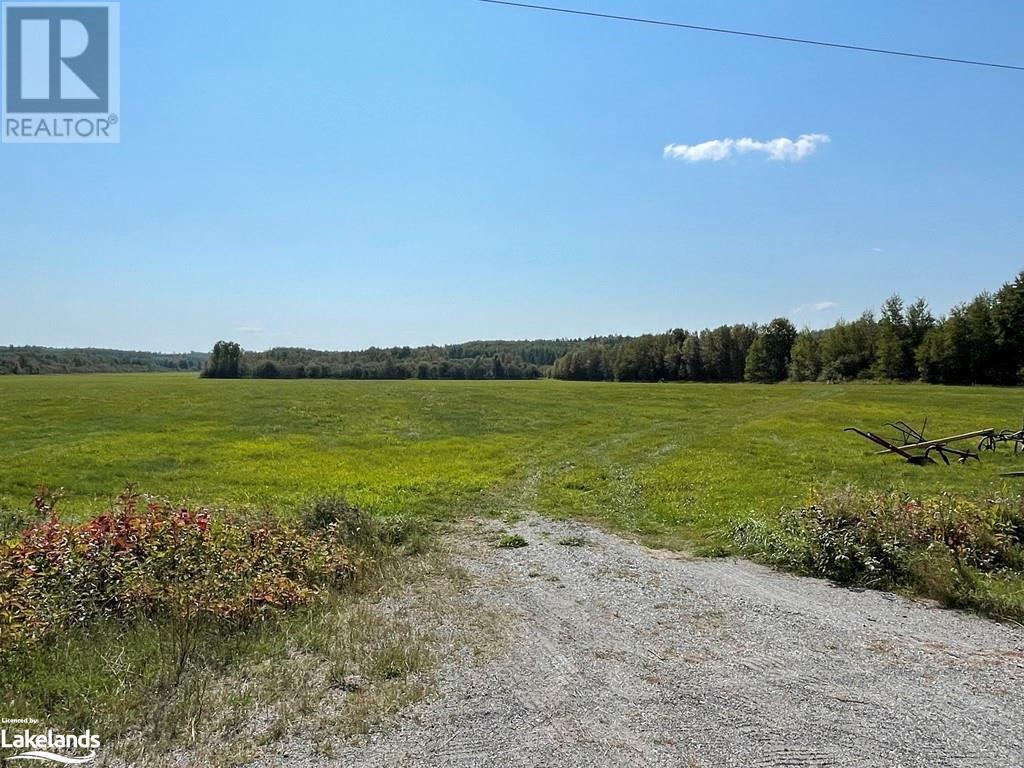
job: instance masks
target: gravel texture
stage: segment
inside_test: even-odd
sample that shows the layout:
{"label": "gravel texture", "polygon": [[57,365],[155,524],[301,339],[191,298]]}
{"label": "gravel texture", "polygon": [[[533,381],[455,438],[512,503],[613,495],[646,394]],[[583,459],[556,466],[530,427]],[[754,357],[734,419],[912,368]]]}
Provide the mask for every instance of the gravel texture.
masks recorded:
{"label": "gravel texture", "polygon": [[[256,765],[433,766],[857,766],[1024,766],[1024,630],[880,592],[848,590],[820,580],[792,576],[734,559],[696,560],[648,549],[583,524],[530,516],[507,528],[530,542],[519,549],[496,548],[484,529],[455,535],[453,557],[471,575],[448,615],[437,616],[441,661],[435,693],[391,718],[359,743],[348,743],[330,758],[315,756],[299,739],[275,749]],[[483,609],[496,617],[497,635],[483,652],[460,618]],[[569,537],[583,538],[583,546],[571,546]]]}

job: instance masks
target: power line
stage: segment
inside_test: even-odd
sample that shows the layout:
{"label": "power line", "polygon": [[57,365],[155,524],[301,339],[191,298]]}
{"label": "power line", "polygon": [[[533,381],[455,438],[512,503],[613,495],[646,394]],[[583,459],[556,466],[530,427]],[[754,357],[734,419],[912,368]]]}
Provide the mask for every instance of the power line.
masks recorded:
{"label": "power line", "polygon": [[534,10],[669,27],[785,42],[912,58],[985,67],[1020,71],[1024,71],[1024,66],[964,59],[911,52],[854,45],[752,32],[644,18],[609,14],[582,10],[525,3],[508,0],[476,0],[485,3]]}

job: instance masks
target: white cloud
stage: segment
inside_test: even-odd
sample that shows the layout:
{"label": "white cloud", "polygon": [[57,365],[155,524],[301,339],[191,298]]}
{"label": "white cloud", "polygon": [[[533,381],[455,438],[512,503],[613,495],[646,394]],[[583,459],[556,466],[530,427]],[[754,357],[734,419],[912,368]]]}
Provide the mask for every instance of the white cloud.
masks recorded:
{"label": "white cloud", "polygon": [[259,326],[243,326],[235,329],[239,332],[247,334],[258,334],[263,332],[265,330]]}
{"label": "white cloud", "polygon": [[710,161],[716,162],[726,158],[732,153],[735,143],[734,139],[725,139],[721,140],[713,140],[694,145],[686,145],[670,144],[664,148],[664,156],[691,162]]}
{"label": "white cloud", "polygon": [[800,314],[804,312],[824,312],[838,309],[839,305],[833,301],[820,301],[797,307],[793,310],[792,314]]}
{"label": "white cloud", "polygon": [[736,154],[744,154],[758,152],[766,154],[769,159],[778,161],[797,162],[814,153],[819,146],[830,142],[830,137],[826,134],[801,134],[796,140],[783,137],[762,141],[746,138],[735,139],[729,138],[712,140],[693,145],[679,144],[670,144],[664,148],[663,155],[669,158],[682,160],[690,163],[706,161],[717,162]]}

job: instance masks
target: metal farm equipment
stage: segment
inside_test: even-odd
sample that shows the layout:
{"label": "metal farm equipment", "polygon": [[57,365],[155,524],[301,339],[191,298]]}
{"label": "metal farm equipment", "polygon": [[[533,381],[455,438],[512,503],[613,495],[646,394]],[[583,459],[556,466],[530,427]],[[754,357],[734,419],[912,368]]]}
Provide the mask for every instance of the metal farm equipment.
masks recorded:
{"label": "metal farm equipment", "polygon": [[996,430],[989,428],[932,440],[924,440],[923,429],[919,432],[902,421],[889,424],[902,434],[903,445],[899,445],[877,434],[850,427],[843,430],[854,432],[882,447],[878,454],[895,453],[910,463],[918,465],[932,464],[936,463],[932,455],[936,454],[948,465],[952,456],[961,464],[970,459],[980,460],[978,452],[965,448],[953,448],[949,444],[979,438],[984,442],[996,435]]}
{"label": "metal farm equipment", "polygon": [[[935,464],[935,454],[948,466],[952,457],[962,464],[971,459],[980,460],[981,451],[994,451],[1000,443],[1011,443],[1014,455],[1024,454],[1024,427],[1017,431],[988,428],[936,439],[927,439],[924,434],[927,423],[926,419],[920,430],[901,420],[886,424],[900,435],[891,439],[853,427],[848,427],[843,431],[854,432],[881,447],[877,454],[896,454],[908,462],[917,465]],[[969,446],[953,447],[952,443],[961,443],[978,440],[976,451]],[[1024,476],[1024,472],[1010,472],[1006,476]]]}
{"label": "metal farm equipment", "polygon": [[1018,431],[1006,430],[1002,430],[990,436],[983,438],[979,445],[979,450],[995,450],[998,443],[1012,443],[1014,455],[1019,455],[1024,454],[1024,427]]}
{"label": "metal farm equipment", "polygon": [[[919,431],[903,420],[887,423],[900,435],[891,439],[853,427],[848,427],[843,431],[854,432],[883,448],[877,454],[892,453],[915,465],[935,464],[934,455],[938,455],[946,465],[950,464],[950,458],[954,458],[961,464],[971,459],[980,460],[980,451],[994,451],[1000,443],[1011,443],[1014,455],[1024,454],[1024,427],[1018,431],[987,428],[936,439],[927,439],[924,434],[927,423],[926,419]],[[966,447],[952,447],[951,443],[960,443],[978,439],[976,451]],[[1006,473],[1011,476],[1022,476],[1021,472]]]}

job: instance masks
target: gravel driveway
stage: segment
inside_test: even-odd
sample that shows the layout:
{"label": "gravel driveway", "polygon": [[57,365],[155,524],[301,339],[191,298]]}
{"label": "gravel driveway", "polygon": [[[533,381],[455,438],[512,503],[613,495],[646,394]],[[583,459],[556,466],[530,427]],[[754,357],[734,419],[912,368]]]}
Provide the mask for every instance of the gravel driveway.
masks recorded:
{"label": "gravel driveway", "polygon": [[[498,644],[485,654],[473,653],[460,631],[459,610],[441,619],[438,635],[443,646],[436,693],[396,716],[359,745],[346,748],[322,764],[352,766],[766,766],[1024,766],[1024,630],[879,592],[847,590],[820,580],[794,577],[738,560],[694,560],[650,550],[580,523],[553,521],[531,516],[509,528],[530,542],[525,548],[497,549],[480,532],[457,536],[455,556],[472,577],[458,598],[467,608],[491,610],[498,619]],[[301,764],[321,764],[313,757],[303,757]]]}

